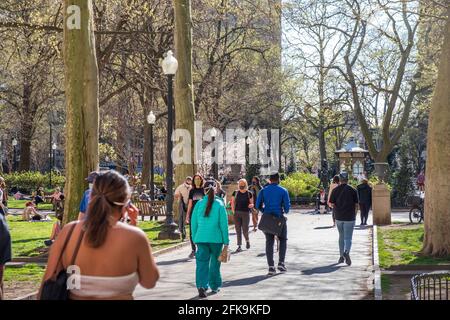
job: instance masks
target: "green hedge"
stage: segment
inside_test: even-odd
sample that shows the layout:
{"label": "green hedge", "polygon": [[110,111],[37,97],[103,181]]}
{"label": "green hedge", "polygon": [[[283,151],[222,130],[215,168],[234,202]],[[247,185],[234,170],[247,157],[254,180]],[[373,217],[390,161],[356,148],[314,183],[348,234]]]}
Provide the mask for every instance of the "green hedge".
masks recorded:
{"label": "green hedge", "polygon": [[312,197],[316,195],[319,191],[317,187],[320,181],[318,177],[312,174],[296,172],[287,176],[283,181],[279,184],[284,187],[288,190],[290,197]]}
{"label": "green hedge", "polygon": [[41,187],[45,188],[45,192],[51,192],[57,187],[63,188],[65,183],[65,177],[60,175],[54,171],[52,174],[52,183],[50,186],[50,173],[43,174],[39,172],[34,172],[30,171],[28,172],[16,172],[9,174],[3,176],[7,185],[8,190],[17,189],[21,192],[29,194],[34,191]]}

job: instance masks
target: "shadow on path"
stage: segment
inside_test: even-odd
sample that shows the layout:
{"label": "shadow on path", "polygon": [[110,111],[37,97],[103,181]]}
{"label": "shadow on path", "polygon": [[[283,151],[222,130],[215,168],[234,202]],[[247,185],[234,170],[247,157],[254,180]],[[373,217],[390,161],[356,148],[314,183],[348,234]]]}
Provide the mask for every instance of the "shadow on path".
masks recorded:
{"label": "shadow on path", "polygon": [[307,275],[320,274],[331,273],[336,271],[340,269],[342,267],[338,264],[336,263],[331,265],[314,268],[302,271],[302,274]]}
{"label": "shadow on path", "polygon": [[332,229],[335,227],[331,226],[325,226],[321,227],[315,227],[314,230],[319,230],[328,229]]}
{"label": "shadow on path", "polygon": [[226,281],[224,282],[222,287],[224,287],[243,286],[252,285],[265,280],[275,277],[281,274],[282,273],[276,273],[278,274],[272,276],[262,275],[254,276],[252,277],[239,279],[230,281]]}
{"label": "shadow on path", "polygon": [[182,258],[184,259],[178,259],[174,260],[164,261],[157,262],[158,267],[159,266],[170,265],[180,263],[185,263],[196,259]]}

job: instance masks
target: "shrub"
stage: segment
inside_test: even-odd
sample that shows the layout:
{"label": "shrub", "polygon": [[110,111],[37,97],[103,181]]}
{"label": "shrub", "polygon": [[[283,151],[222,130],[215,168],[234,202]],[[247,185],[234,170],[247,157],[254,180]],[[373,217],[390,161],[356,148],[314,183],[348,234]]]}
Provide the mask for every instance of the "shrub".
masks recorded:
{"label": "shrub", "polygon": [[52,173],[52,183],[50,186],[50,173],[43,174],[39,172],[27,171],[29,172],[16,172],[9,174],[4,175],[5,181],[7,185],[9,191],[18,190],[22,193],[30,194],[32,192],[36,190],[40,187],[44,187],[44,192],[51,192],[57,187],[63,188],[65,183],[65,177],[55,172]]}
{"label": "shrub", "polygon": [[281,186],[285,187],[288,191],[291,197],[312,197],[316,195],[319,191],[318,186],[320,181],[318,177],[312,174],[306,173],[297,172],[287,176],[281,183]]}

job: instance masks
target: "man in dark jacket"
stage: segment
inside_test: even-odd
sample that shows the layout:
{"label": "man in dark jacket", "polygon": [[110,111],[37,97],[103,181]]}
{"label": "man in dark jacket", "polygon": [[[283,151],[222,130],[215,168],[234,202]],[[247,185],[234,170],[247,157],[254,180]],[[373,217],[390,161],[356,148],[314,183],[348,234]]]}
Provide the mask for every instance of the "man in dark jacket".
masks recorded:
{"label": "man in dark jacket", "polygon": [[369,186],[368,181],[367,179],[363,179],[361,184],[357,186],[358,199],[359,203],[361,218],[361,224],[362,226],[367,225],[368,214],[372,204],[372,189],[370,185]]}
{"label": "man in dark jacket", "polygon": [[358,198],[356,190],[347,184],[348,182],[348,173],[344,172],[339,175],[340,185],[333,189],[330,199],[330,201],[335,211],[336,224],[339,234],[339,241],[340,257],[338,263],[346,262],[347,265],[351,266],[350,252],[354,227],[356,218],[356,205],[358,202]]}

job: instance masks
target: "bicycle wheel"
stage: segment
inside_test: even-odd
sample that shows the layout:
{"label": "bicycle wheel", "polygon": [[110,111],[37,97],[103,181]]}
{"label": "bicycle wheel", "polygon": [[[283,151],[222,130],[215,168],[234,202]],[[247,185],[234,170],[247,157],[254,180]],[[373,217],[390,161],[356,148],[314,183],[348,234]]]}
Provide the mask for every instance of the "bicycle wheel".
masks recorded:
{"label": "bicycle wheel", "polygon": [[418,208],[412,208],[410,211],[409,215],[409,219],[411,223],[420,223],[422,219],[422,217],[421,210]]}

